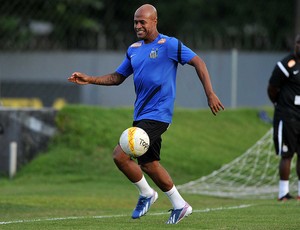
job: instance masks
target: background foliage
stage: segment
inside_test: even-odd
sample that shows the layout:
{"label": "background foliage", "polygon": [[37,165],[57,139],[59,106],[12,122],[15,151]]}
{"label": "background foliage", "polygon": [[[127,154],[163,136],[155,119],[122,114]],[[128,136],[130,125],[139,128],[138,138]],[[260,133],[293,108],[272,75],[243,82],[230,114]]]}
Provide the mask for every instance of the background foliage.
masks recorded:
{"label": "background foliage", "polygon": [[[241,155],[271,128],[270,124],[263,122],[258,115],[258,109],[239,109],[235,110],[227,109],[214,117],[210,110],[193,110],[177,108],[174,114],[174,118],[171,126],[163,136],[162,153],[162,163],[168,170],[177,183],[181,184],[208,174]],[[75,176],[77,180],[97,180],[101,178],[105,178],[109,175],[123,177],[117,169],[112,160],[112,151],[117,143],[120,135],[132,122],[132,108],[105,108],[76,105],[68,105],[59,111],[56,120],[58,131],[57,135],[49,145],[46,154],[40,155],[20,172],[19,176],[23,175],[35,178],[42,176],[49,176],[48,180],[66,180],[66,176],[73,180]]]}
{"label": "background foliage", "polygon": [[111,50],[124,49],[136,39],[133,29],[133,14],[137,7],[144,3],[150,3],[156,6],[159,16],[159,32],[177,37],[194,49],[227,49],[236,48],[246,50],[286,50],[291,48],[295,31],[297,0],[282,1],[278,0],[269,1],[253,0],[240,1],[236,0],[227,1],[221,0],[166,0],[162,1],[154,0],[145,1],[141,0],[55,0],[48,1],[39,0],[0,0],[1,5],[0,12],[0,50],[104,50]]}

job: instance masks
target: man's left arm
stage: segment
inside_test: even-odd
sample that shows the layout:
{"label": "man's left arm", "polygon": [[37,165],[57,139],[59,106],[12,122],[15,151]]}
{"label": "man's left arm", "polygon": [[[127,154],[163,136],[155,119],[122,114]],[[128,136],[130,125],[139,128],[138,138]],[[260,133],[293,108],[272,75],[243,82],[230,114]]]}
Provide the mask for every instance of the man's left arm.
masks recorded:
{"label": "man's left arm", "polygon": [[206,65],[202,59],[198,56],[196,55],[187,63],[193,66],[194,66],[198,76],[203,86],[208,101],[208,105],[210,108],[213,114],[216,115],[221,109],[224,110],[225,108],[213,90],[210,78]]}

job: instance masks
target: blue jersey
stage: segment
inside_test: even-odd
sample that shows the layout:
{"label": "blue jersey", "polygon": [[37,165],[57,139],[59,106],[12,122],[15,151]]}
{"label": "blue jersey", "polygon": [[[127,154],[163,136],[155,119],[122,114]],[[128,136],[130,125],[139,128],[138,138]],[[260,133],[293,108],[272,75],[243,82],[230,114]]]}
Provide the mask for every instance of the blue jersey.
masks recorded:
{"label": "blue jersey", "polygon": [[133,75],[136,96],[136,100],[134,106],[134,121],[145,119],[157,120],[162,122],[171,123],[173,114],[176,89],[176,76],[178,63],[183,65],[190,61],[196,54],[174,37],[170,37],[160,34],[153,42],[146,44],[142,41],[137,42],[131,45],[128,49],[124,60],[121,65],[117,68],[116,72],[126,77]]}

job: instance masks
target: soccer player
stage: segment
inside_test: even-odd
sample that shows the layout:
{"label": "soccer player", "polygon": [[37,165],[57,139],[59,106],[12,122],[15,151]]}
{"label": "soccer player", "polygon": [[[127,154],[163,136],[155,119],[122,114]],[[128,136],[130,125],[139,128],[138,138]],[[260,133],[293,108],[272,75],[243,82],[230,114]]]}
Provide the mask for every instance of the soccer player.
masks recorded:
{"label": "soccer player", "polygon": [[267,92],[270,99],[274,104],[275,109],[273,123],[274,130],[273,137],[276,153],[281,157],[279,165],[279,175],[280,179],[279,184],[278,200],[281,201],[293,199],[289,192],[289,179],[291,162],[295,152],[297,155],[297,160],[296,169],[298,177],[298,195],[297,199],[300,200],[300,35],[296,35],[294,52],[289,54],[280,61],[278,62],[274,69],[270,78]]}
{"label": "soccer player", "polygon": [[176,188],[171,177],[167,171],[160,163],[161,136],[168,128],[172,120],[176,87],[176,75],[178,63],[182,65],[187,63],[195,68],[197,74],[204,88],[211,111],[215,116],[224,107],[214,92],[211,83],[209,74],[205,64],[200,57],[174,37],[169,37],[158,32],[157,27],[157,12],[154,6],[146,4],[138,8],[134,15],[134,30],[139,40],[128,48],[124,60],[115,72],[106,75],[94,77],[78,72],[73,73],[67,80],[79,84],[114,85],[119,85],[128,77],[133,74],[136,97],[134,108],[134,118],[133,125],[144,129],[148,134],[150,138],[150,146],[147,152],[143,155],[137,158],[138,163],[125,154],[119,144],[115,147],[113,154],[113,158],[116,165],[131,182],[135,185],[139,192],[139,198],[135,209],[132,214],[132,218],[136,219],[146,214],[151,206],[158,199],[158,194],[148,183],[143,173],[146,173],[165,194],[169,199],[173,207],[170,217],[166,224],[176,224],[184,218],[192,213],[192,207],[185,201]]}

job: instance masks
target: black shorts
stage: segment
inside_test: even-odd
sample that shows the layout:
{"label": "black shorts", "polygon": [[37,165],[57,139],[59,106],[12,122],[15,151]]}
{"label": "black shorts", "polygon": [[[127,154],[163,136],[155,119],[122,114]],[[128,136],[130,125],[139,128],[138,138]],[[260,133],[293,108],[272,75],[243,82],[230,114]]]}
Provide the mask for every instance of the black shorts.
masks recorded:
{"label": "black shorts", "polygon": [[300,125],[299,121],[286,121],[279,119],[274,119],[273,128],[274,126],[273,137],[274,144],[275,146],[276,154],[282,157],[292,157],[296,152],[300,157]]}
{"label": "black shorts", "polygon": [[146,153],[139,157],[137,159],[139,165],[154,161],[159,161],[160,159],[160,152],[162,139],[161,136],[168,128],[170,124],[153,120],[148,120],[144,119],[146,120],[135,121],[133,122],[133,126],[142,128],[148,135],[150,140],[150,145],[148,150]]}

